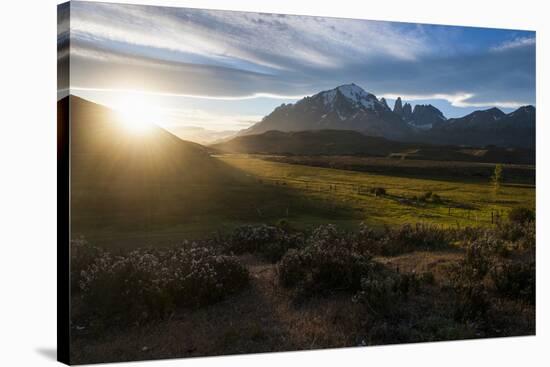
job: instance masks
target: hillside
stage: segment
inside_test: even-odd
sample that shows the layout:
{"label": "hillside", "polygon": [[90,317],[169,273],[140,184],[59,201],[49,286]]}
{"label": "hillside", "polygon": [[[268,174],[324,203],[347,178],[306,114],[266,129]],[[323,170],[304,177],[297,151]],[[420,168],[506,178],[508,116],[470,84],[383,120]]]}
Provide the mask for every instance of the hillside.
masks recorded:
{"label": "hillside", "polygon": [[287,188],[261,184],[257,178],[248,174],[224,161],[210,155],[206,148],[198,144],[182,140],[158,126],[152,125],[144,133],[136,133],[127,128],[116,112],[105,107],[74,96],[70,96],[57,102],[60,116],[70,110],[71,160],[71,234],[73,239],[82,236],[100,246],[119,248],[133,248],[152,245],[159,246],[177,244],[184,240],[200,238],[215,231],[229,230],[241,224],[263,221],[275,221],[281,218],[307,218],[312,221],[321,218],[337,218],[343,214],[312,201]]}
{"label": "hillside", "polygon": [[501,146],[510,146],[528,148],[534,148],[536,144],[536,109],[532,106],[524,106],[508,114],[506,114],[497,108],[493,108],[485,110],[475,111],[463,117],[450,119],[434,125],[432,129],[428,131],[424,139],[426,141],[439,141],[449,144],[467,144],[472,146],[489,144]]}
{"label": "hillside", "polygon": [[[141,185],[158,184],[165,180],[181,180],[189,183],[211,179],[220,174],[217,169],[215,160],[210,157],[206,149],[198,144],[182,140],[159,126],[152,124],[144,134],[131,132],[115,111],[75,96],[69,96],[70,100],[71,135],[71,171],[73,183],[85,185],[100,185],[106,183],[110,186],[131,182],[135,189],[139,189]],[[199,167],[191,174],[181,175],[182,170],[191,167]]]}
{"label": "hillside", "polygon": [[535,155],[533,150],[517,148],[505,148],[494,146],[479,148],[466,148],[461,146],[398,142],[379,137],[368,136],[355,131],[345,130],[305,130],[307,131],[292,132],[270,131],[255,135],[239,136],[225,142],[209,146],[214,152],[231,153],[264,154],[318,156],[342,156],[351,155],[375,157],[387,157],[402,160],[419,160],[519,164],[535,164]]}
{"label": "hillside", "polygon": [[224,152],[235,153],[282,154],[309,155],[360,155],[385,156],[393,152],[405,149],[408,145],[404,143],[393,142],[384,138],[367,136],[355,131],[343,130],[311,130],[307,131],[291,132],[270,131],[256,135],[250,135],[240,136],[223,143],[212,145],[211,148]]}
{"label": "hillside", "polygon": [[[224,164],[209,156],[205,148],[200,145],[182,140],[158,126],[152,124],[146,133],[136,134],[128,129],[113,110],[74,96],[69,96],[70,101],[57,102],[60,108],[70,105],[71,133],[71,205],[73,234],[91,236],[104,232],[117,236],[126,233],[148,232],[156,227],[182,222],[178,217],[187,218],[191,212],[201,213],[207,198],[220,195],[224,184],[234,181],[234,174]],[[142,234],[141,239],[148,237]]]}

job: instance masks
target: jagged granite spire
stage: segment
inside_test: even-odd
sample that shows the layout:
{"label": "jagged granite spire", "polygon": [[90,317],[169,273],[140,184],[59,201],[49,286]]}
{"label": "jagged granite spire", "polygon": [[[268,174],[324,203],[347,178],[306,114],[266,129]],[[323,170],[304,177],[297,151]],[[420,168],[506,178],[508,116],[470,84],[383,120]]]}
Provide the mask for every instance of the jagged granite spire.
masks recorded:
{"label": "jagged granite spire", "polygon": [[401,97],[398,97],[396,101],[395,102],[393,112],[401,116],[403,115],[403,107]]}
{"label": "jagged granite spire", "polygon": [[410,105],[408,102],[403,105],[403,111],[402,118],[406,121],[410,121],[412,118],[412,113],[413,115],[411,103]]}
{"label": "jagged granite spire", "polygon": [[389,109],[390,109],[385,98],[383,97],[381,97],[379,101],[386,107]]}

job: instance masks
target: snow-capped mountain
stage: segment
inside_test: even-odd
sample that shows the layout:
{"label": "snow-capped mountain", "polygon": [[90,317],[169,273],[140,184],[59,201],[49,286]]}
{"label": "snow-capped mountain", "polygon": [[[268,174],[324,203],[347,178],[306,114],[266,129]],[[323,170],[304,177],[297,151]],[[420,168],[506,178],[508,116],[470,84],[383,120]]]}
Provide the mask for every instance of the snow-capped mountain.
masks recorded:
{"label": "snow-capped mountain", "polygon": [[356,107],[361,109],[378,110],[378,109],[389,110],[388,106],[379,100],[372,94],[365,91],[360,87],[353,83],[351,84],[343,85],[331,90],[318,93],[312,98],[323,98],[324,104],[330,108],[337,108],[336,102],[337,103],[339,94],[345,98],[345,99]]}
{"label": "snow-capped mountain", "polygon": [[272,130],[287,131],[295,131],[329,129],[358,131],[368,135],[379,136],[395,139],[403,138],[411,132],[409,126],[396,114],[390,109],[385,101],[381,101],[373,94],[367,92],[353,83],[340,86],[330,90],[323,91],[312,96],[304,98],[294,104],[284,104],[278,107],[270,114],[265,117],[258,123],[246,130],[242,131],[240,135],[257,134]]}
{"label": "snow-capped mountain", "polygon": [[535,108],[531,106],[522,107],[508,115],[497,108],[473,112],[463,117],[447,119],[439,109],[432,105],[415,105],[413,109],[410,103],[405,103],[398,97],[392,111],[384,98],[379,98],[353,83],[344,85],[306,97],[293,104],[282,104],[256,124],[249,128],[238,133],[239,136],[263,133],[274,130],[285,132],[328,129],[333,130],[354,130],[370,136],[380,136],[392,140],[414,142],[425,142],[434,144],[491,145],[526,147],[534,147],[535,133]]}

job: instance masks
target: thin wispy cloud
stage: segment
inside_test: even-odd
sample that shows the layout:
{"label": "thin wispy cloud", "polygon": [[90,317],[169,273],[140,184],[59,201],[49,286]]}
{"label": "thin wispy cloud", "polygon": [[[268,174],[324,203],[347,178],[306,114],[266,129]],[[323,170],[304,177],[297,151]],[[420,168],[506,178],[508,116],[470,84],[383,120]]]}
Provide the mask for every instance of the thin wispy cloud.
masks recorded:
{"label": "thin wispy cloud", "polygon": [[534,36],[530,36],[526,37],[520,37],[510,40],[504,42],[491,48],[491,50],[496,51],[503,51],[511,49],[520,47],[533,46],[536,44],[536,40]]}
{"label": "thin wispy cloud", "polygon": [[229,95],[225,96],[196,95],[192,94],[172,93],[153,91],[134,90],[126,89],[89,88],[75,86],[71,86],[70,91],[97,92],[121,93],[130,94],[136,94],[160,97],[177,97],[201,99],[214,100],[236,101],[260,98],[283,99],[283,100],[294,99],[300,99],[306,96],[304,95],[298,95],[294,96],[288,95],[281,95],[270,93],[255,93],[250,95],[240,96],[233,96]]}
{"label": "thin wispy cloud", "polygon": [[526,101],[525,103],[514,101],[494,101],[476,102],[472,99],[476,96],[470,93],[444,94],[435,94],[427,94],[423,95],[409,94],[384,94],[380,96],[382,97],[395,100],[399,97],[405,100],[409,101],[422,103],[422,101],[433,100],[444,100],[450,103],[451,106],[458,107],[476,107],[483,108],[488,107],[511,108],[518,108],[528,104]]}

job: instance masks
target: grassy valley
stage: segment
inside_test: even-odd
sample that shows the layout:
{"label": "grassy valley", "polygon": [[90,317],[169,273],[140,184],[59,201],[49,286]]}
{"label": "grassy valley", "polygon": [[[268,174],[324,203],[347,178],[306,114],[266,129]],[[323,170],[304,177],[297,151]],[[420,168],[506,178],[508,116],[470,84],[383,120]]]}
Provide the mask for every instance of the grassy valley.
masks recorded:
{"label": "grassy valley", "polygon": [[[534,295],[535,211],[535,165],[502,162],[502,177],[494,181],[495,165],[479,159],[495,149],[434,148],[413,149],[407,144],[393,146],[383,138],[370,138],[354,132],[265,133],[262,140],[247,136],[239,138],[240,144],[206,147],[182,140],[154,125],[145,135],[125,132],[113,111],[76,98],[71,101],[72,126],[71,195],[72,224],[71,265],[73,361],[79,363],[359,346],[534,334],[535,318]],[[265,141],[246,153],[241,146]],[[346,150],[344,137],[351,137],[350,149]],[[281,154],[290,147],[298,149],[291,154]],[[343,139],[330,144],[335,135]],[[471,159],[454,160],[462,155]]]}

